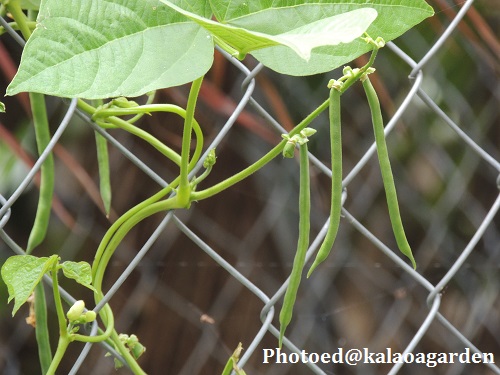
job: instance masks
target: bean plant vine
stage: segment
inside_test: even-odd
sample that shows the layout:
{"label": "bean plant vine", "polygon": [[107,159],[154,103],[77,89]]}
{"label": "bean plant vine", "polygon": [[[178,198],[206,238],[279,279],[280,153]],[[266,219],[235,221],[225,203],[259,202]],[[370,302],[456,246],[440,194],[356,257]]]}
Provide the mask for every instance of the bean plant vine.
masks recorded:
{"label": "bean plant vine", "polygon": [[[327,1],[323,5],[304,0],[305,7],[296,14],[303,24],[292,24],[277,31],[265,26],[245,27],[241,17],[258,22],[262,12],[289,10],[287,5],[277,10],[269,6],[262,9],[229,11],[229,1],[213,4],[205,0],[192,1],[189,8],[180,8],[176,2],[148,0],[141,4],[131,4],[116,0],[117,7],[133,6],[133,11],[146,17],[140,26],[127,24],[122,13],[116,15],[131,39],[138,33],[154,47],[161,28],[169,37],[160,40],[173,43],[180,55],[173,54],[170,75],[159,70],[151,54],[136,62],[137,76],[129,82],[117,81],[112,88],[98,71],[91,79],[102,83],[89,90],[86,73],[77,74],[72,82],[54,82],[55,77],[67,71],[67,57],[52,65],[38,56],[41,46],[51,41],[62,26],[61,19],[69,24],[66,48],[74,48],[71,37],[77,38],[82,30],[75,29],[76,21],[81,22],[82,14],[66,8],[63,1],[24,2],[20,0],[2,0],[0,15],[12,17],[11,28],[20,31],[27,43],[18,73],[7,90],[8,95],[29,91],[38,150],[41,154],[51,139],[44,95],[78,98],[78,108],[102,129],[121,129],[147,142],[167,161],[177,166],[179,174],[154,195],[131,208],[112,223],[99,244],[92,263],[64,261],[56,254],[49,257],[37,257],[32,254],[44,240],[49,226],[55,178],[53,158],[47,158],[41,170],[42,179],[36,216],[24,255],[11,256],[3,265],[1,272],[9,293],[9,302],[14,299],[13,315],[34,294],[37,339],[42,374],[55,374],[70,342],[107,343],[122,357],[114,360],[117,366],[127,365],[134,374],[144,374],[138,359],[146,351],[135,335],[119,333],[115,330],[113,310],[105,298],[103,283],[110,261],[127,234],[142,221],[155,214],[178,209],[188,209],[193,202],[213,197],[251,175],[276,158],[283,157],[293,159],[298,148],[300,172],[298,242],[292,269],[279,318],[280,327],[278,341],[281,348],[287,327],[291,321],[297,293],[304,271],[309,240],[311,207],[308,141],[316,132],[314,120],[328,108],[332,172],[330,213],[328,231],[308,272],[307,277],[326,260],[334,245],[341,219],[342,189],[341,95],[358,80],[362,82],[371,111],[377,150],[390,219],[399,249],[416,266],[402,223],[384,133],[382,116],[376,93],[368,77],[374,70],[373,66],[378,51],[386,43],[433,13],[424,1],[416,1],[406,11],[405,30],[387,26],[384,34],[374,40],[369,35],[371,25],[389,25],[392,17],[384,7],[396,7],[398,2],[377,0],[369,8],[361,1],[353,1],[348,10],[340,12],[336,1]],[[362,53],[372,51],[368,63],[360,68],[345,67],[341,78],[331,80],[325,92],[329,97],[290,131],[280,142],[253,164],[224,180],[209,186],[202,183],[216,165],[216,149],[207,150],[204,141],[203,127],[195,118],[195,111],[204,76],[210,65],[215,44],[240,60],[251,53],[266,66],[284,74],[299,75],[327,72],[350,61]],[[140,118],[157,112],[172,113],[184,119],[180,151],[176,150],[140,127]],[[111,205],[110,169],[106,139],[95,133],[102,200],[108,215]],[[94,308],[89,310],[90,302],[74,301],[65,307],[59,288],[59,272],[94,292]],[[53,354],[50,346],[46,304],[42,280],[50,276],[59,332],[58,346]],[[171,104],[155,103],[155,89],[188,83],[190,87],[186,108]],[[242,348],[240,343],[221,373],[246,374],[237,364]],[[175,39],[177,34],[193,43],[188,55],[192,66],[181,74],[178,65],[182,64],[184,39]],[[83,48],[74,62],[84,67],[92,53],[105,61],[104,51]],[[107,75],[120,74],[128,59],[114,57]],[[107,48],[120,47],[120,40],[108,35]],[[145,94],[147,103],[140,105],[130,98]],[[323,19],[309,19],[313,11],[322,10]],[[316,53],[319,47],[330,51],[330,59],[324,60],[325,53]],[[91,326],[98,327],[94,335],[83,328]],[[345,51],[343,60],[338,58],[337,49]],[[275,59],[276,53],[291,57],[286,59]],[[143,68],[151,64],[152,75]],[[60,59],[58,52],[54,51],[54,60]]]}

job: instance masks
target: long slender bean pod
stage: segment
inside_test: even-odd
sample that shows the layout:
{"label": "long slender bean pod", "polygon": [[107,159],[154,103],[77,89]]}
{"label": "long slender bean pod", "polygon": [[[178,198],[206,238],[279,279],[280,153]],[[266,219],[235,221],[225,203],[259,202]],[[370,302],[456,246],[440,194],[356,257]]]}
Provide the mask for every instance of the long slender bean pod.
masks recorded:
{"label": "long slender bean pod", "polygon": [[291,320],[297,293],[300,283],[305,261],[306,254],[309,244],[310,222],[310,187],[309,164],[307,142],[300,146],[300,178],[299,213],[299,234],[296,254],[294,260],[291,274],[289,284],[286,291],[282,308],[279,315],[280,326],[279,347],[281,348],[285,331]]}
{"label": "long slender bean pod", "polygon": [[100,192],[106,214],[108,217],[110,212],[112,195],[110,177],[110,172],[108,151],[108,147],[106,139],[102,136],[99,133],[95,132],[95,136],[97,153],[97,157],[99,172],[100,188]]}
{"label": "long slender bean pod", "polygon": [[334,243],[339,228],[342,204],[342,155],[341,132],[341,112],[340,99],[341,93],[334,87],[330,88],[329,107],[330,133],[331,161],[332,169],[331,200],[328,231],[326,235],[313,263],[308,272],[307,277],[310,277],[315,268],[326,259],[330,252]]}
{"label": "long slender bean pod", "polygon": [[39,350],[39,357],[42,373],[43,374],[47,373],[52,360],[52,356],[49,335],[47,317],[47,308],[44,288],[43,283],[39,283],[35,288],[35,303],[36,331],[35,329],[36,338]]}
{"label": "long slender bean pod", "polygon": [[[35,219],[28,241],[26,252],[31,253],[33,249],[41,243],[45,237],[47,230],[51,211],[52,199],[54,187],[54,163],[52,153],[46,159],[41,168],[41,178],[38,204]],[[29,93],[38,152],[41,154],[50,141],[50,133],[45,104],[44,94],[35,93]],[[11,13],[18,24],[25,40],[28,40],[31,35],[31,31],[27,24],[29,21],[24,13],[18,0],[14,0],[7,3],[7,8]]]}
{"label": "long slender bean pod", "polygon": [[363,81],[363,85],[368,101],[371,113],[378,157],[385,191],[389,214],[391,223],[398,247],[402,253],[410,259],[414,268],[416,268],[416,264],[409,244],[406,237],[400,214],[396,190],[386,143],[384,133],[384,128],[382,115],[379,101],[375,89],[366,75]]}
{"label": "long slender bean pod", "polygon": [[[26,252],[29,253],[44,240],[48,227],[51,210],[54,187],[54,161],[51,153],[42,165],[41,170],[41,178],[39,194],[39,199],[34,223],[29,237]],[[50,142],[50,134],[45,105],[45,100],[43,94],[33,93],[29,93],[33,115],[37,147],[40,155]]]}

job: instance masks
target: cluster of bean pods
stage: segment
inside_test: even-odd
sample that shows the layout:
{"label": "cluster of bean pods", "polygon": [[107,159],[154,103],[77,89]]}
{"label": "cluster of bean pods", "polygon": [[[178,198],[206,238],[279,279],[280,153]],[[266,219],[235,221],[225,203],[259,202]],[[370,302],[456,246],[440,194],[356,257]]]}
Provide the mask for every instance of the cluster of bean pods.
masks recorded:
{"label": "cluster of bean pods", "polygon": [[[369,63],[361,69],[344,68],[344,75],[340,80],[330,80],[329,110],[331,159],[332,171],[330,212],[327,233],[308,272],[307,277],[328,257],[336,238],[340,223],[342,204],[342,154],[341,131],[341,109],[340,98],[343,92],[358,79],[362,81],[371,113],[377,153],[386,197],[390,220],[399,250],[410,260],[415,269],[416,264],[404,230],[399,210],[398,200],[384,134],[384,128],[380,104],[376,93],[367,75],[375,71],[371,67],[377,50],[385,44],[381,39],[373,40],[367,36],[366,40],[375,46]],[[306,129],[308,137],[316,132],[312,129],[307,128],[293,137],[282,135],[288,141],[283,150],[283,156],[292,157],[297,144],[300,149],[299,232],[297,249],[279,318],[280,325],[279,344],[281,348],[286,328],[291,322],[293,310],[305,262],[307,250],[309,246],[310,216],[310,190],[309,165],[306,134],[302,134]]]}

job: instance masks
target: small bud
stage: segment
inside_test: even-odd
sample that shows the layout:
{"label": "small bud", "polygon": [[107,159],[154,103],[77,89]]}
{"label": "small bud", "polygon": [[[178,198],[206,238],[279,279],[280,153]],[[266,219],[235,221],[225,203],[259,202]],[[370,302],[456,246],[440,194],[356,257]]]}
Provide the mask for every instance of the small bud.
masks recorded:
{"label": "small bud", "polygon": [[298,135],[297,138],[297,144],[299,145],[303,145],[309,141],[310,140],[306,137],[304,137],[300,135]]}
{"label": "small bud", "polygon": [[296,148],[296,143],[294,140],[290,139],[289,139],[285,145],[283,149],[283,157],[288,158],[293,158],[294,154],[295,146]]}
{"label": "small bud", "polygon": [[385,46],[385,40],[381,37],[377,37],[375,41],[375,45],[376,44],[378,48],[381,48]]}
{"label": "small bud", "polygon": [[306,127],[308,128],[304,128],[300,133],[303,137],[309,137],[313,135],[317,132],[317,130],[312,128]]}
{"label": "small bud", "polygon": [[344,83],[339,80],[331,79],[328,84],[327,86],[329,89],[334,88],[338,90],[340,90],[342,88],[343,84]]}
{"label": "small bud", "polygon": [[139,341],[138,337],[134,334],[132,334],[128,339],[126,343],[126,344],[130,350],[130,351],[136,360],[137,359],[146,351],[146,349]]}
{"label": "small bud", "polygon": [[137,359],[146,351],[146,347],[141,344],[141,343],[138,342],[131,346],[131,352],[134,358]]}
{"label": "small bud", "polygon": [[119,339],[122,343],[126,344],[129,339],[129,336],[126,334],[122,334],[124,333],[118,335]]}
{"label": "small bud", "polygon": [[361,37],[361,39],[365,41],[368,44],[372,44],[374,43],[373,39],[369,36],[368,35],[365,37]]}
{"label": "small bud", "polygon": [[117,370],[123,367],[124,365],[120,360],[115,357],[113,358],[114,362],[115,370]]}
{"label": "small bud", "polygon": [[364,74],[360,77],[360,81],[362,82],[366,80],[368,75],[371,74],[376,71],[376,69],[371,67],[369,68],[368,68]]}
{"label": "small bud", "polygon": [[203,163],[203,167],[206,169],[212,166],[216,163],[216,159],[215,148],[213,149],[211,149],[208,154]]}
{"label": "small bud", "polygon": [[133,334],[129,336],[127,340],[127,345],[129,345],[131,347],[136,344],[140,342],[139,341],[138,337],[134,334]]}
{"label": "small bud", "polygon": [[241,355],[242,350],[243,352],[243,347],[241,342],[240,341],[237,347],[233,353],[232,358],[238,360],[240,360],[239,359]]}
{"label": "small bud", "polygon": [[85,306],[84,300],[80,300],[75,302],[73,306],[69,309],[66,315],[69,321],[72,322],[79,320],[84,310]]}
{"label": "small bud", "polygon": [[348,76],[352,75],[353,70],[352,69],[350,66],[345,66],[342,71],[343,75]]}
{"label": "small bud", "polygon": [[127,98],[123,97],[119,97],[114,99],[113,99],[111,103],[114,106],[121,108],[130,108],[139,106],[137,102],[128,100]]}
{"label": "small bud", "polygon": [[83,319],[85,323],[89,323],[94,321],[96,318],[96,313],[94,311],[90,310],[91,311],[87,311],[83,316]]}

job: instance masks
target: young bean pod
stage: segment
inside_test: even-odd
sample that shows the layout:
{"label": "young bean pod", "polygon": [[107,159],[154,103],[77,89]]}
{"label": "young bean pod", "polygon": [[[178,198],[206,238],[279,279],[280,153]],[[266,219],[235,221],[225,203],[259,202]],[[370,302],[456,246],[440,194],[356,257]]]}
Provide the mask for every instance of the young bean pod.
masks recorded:
{"label": "young bean pod", "polygon": [[36,327],[35,332],[39,350],[39,357],[42,373],[46,374],[52,360],[52,356],[50,342],[47,312],[47,307],[43,282],[39,283],[35,288],[35,307]]}
{"label": "young bean pod", "polygon": [[[39,195],[39,199],[35,219],[28,241],[26,252],[30,254],[34,248],[40,244],[44,240],[48,227],[51,211],[54,187],[54,162],[52,154],[49,154],[41,168],[41,177]],[[29,93],[32,110],[36,141],[39,154],[41,154],[50,142],[50,133],[45,104],[45,100],[43,94],[35,93]]]}
{"label": "young bean pod", "polygon": [[409,258],[414,268],[416,268],[416,264],[409,244],[406,237],[400,214],[396,190],[386,143],[384,133],[384,128],[380,105],[376,92],[368,77],[362,79],[364,89],[367,97],[371,113],[379,162],[385,191],[389,214],[391,223],[398,247],[403,254]]}
{"label": "young bean pod", "polygon": [[103,202],[106,215],[109,217],[111,206],[112,193],[111,189],[110,174],[109,158],[108,153],[108,147],[106,139],[101,135],[95,131],[95,137],[97,153],[97,158],[99,171],[100,189],[101,198]]}
{"label": "young bean pod", "polygon": [[294,260],[291,274],[289,284],[285,293],[283,305],[279,315],[280,326],[279,347],[281,348],[284,334],[287,327],[291,321],[292,317],[293,309],[301,279],[302,272],[304,267],[306,254],[309,244],[310,220],[310,188],[309,165],[307,143],[300,144],[300,181],[299,204],[299,235],[296,254]]}
{"label": "young bean pod", "polygon": [[342,204],[342,155],[341,132],[341,111],[340,100],[341,92],[335,87],[330,88],[329,108],[330,130],[331,162],[332,168],[331,202],[328,229],[326,235],[313,263],[306,277],[310,277],[315,268],[326,259],[330,252],[334,243],[339,228]]}

